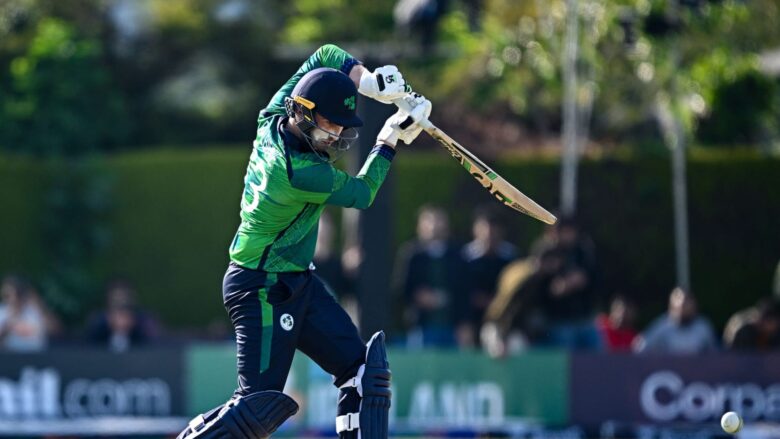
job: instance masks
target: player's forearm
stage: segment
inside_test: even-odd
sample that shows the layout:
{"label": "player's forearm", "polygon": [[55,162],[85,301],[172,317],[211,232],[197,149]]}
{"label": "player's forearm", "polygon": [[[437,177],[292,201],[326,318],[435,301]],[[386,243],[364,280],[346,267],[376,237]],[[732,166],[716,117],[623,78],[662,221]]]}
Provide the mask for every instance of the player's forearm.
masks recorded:
{"label": "player's forearm", "polygon": [[329,198],[325,201],[328,204],[361,209],[365,209],[371,205],[389,170],[395,151],[391,148],[385,145],[377,145],[370,153],[358,175],[350,178],[339,190],[333,192]]}
{"label": "player's forearm", "polygon": [[363,73],[369,71],[361,64],[355,64],[351,69],[349,73],[350,78],[354,83],[356,87],[360,87],[360,81]]}
{"label": "player's forearm", "polygon": [[378,191],[385,179],[389,171],[393,159],[395,155],[395,148],[384,144],[377,144],[367,158],[361,170],[356,177],[365,181],[369,188],[370,198],[366,207],[372,203]]}

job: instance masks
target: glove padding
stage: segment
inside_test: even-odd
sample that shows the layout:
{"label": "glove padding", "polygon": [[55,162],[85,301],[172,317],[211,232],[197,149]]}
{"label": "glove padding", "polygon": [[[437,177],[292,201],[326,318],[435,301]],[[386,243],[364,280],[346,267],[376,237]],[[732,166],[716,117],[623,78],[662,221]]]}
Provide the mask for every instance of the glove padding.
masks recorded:
{"label": "glove padding", "polygon": [[402,98],[410,109],[409,113],[401,108],[394,114],[388,118],[385,124],[377,137],[377,142],[395,146],[399,139],[408,145],[413,142],[424,128],[418,124],[422,120],[427,120],[430,115],[432,110],[432,103],[419,93],[408,93]]}
{"label": "glove padding", "polygon": [[393,65],[387,65],[376,69],[372,72],[365,70],[361,76],[358,89],[360,93],[368,97],[383,103],[389,104],[407,94],[406,88],[406,83],[397,67]]}

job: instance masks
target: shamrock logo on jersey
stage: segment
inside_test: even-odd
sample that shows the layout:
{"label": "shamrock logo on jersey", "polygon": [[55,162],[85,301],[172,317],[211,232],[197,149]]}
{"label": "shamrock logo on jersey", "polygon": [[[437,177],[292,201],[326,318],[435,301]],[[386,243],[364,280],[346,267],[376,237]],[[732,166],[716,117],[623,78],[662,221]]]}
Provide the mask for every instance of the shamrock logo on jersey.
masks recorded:
{"label": "shamrock logo on jersey", "polygon": [[355,109],[355,96],[350,96],[344,100],[344,104],[348,109],[353,110]]}
{"label": "shamrock logo on jersey", "polygon": [[289,314],[285,313],[280,318],[280,324],[282,328],[283,329],[287,331],[293,330],[292,329],[294,325],[294,321],[293,317]]}

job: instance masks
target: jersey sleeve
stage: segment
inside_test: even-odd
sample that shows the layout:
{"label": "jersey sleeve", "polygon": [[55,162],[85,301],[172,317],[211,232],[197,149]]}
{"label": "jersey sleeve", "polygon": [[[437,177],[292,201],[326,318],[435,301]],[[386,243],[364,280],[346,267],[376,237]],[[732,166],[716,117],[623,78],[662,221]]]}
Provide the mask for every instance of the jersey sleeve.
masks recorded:
{"label": "jersey sleeve", "polygon": [[337,46],[332,44],[328,44],[322,46],[309,57],[301,66],[298,70],[275,94],[263,112],[261,112],[261,118],[270,114],[285,114],[284,99],[290,96],[295,86],[302,77],[308,72],[321,67],[329,67],[339,70],[348,75],[353,67],[361,62],[345,51]]}
{"label": "jersey sleeve", "polygon": [[296,192],[295,197],[306,202],[364,209],[371,205],[381,185],[384,181],[395,153],[394,149],[384,145],[377,145],[371,151],[358,175],[353,177],[343,171],[333,167],[329,164],[321,163],[301,168],[296,167],[292,170],[291,185]]}

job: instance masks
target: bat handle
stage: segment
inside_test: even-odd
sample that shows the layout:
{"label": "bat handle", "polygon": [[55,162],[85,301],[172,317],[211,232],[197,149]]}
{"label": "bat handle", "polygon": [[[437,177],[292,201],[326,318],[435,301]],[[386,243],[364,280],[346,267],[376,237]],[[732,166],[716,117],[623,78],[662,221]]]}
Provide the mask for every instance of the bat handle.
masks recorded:
{"label": "bat handle", "polygon": [[[413,106],[403,98],[393,100],[393,104],[395,104],[398,108],[407,113],[411,113]],[[423,119],[418,122],[419,126],[420,126],[427,131],[428,130],[435,128],[433,124],[427,119]]]}

